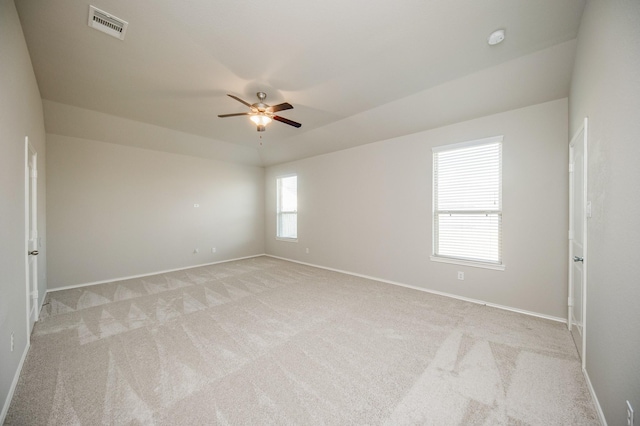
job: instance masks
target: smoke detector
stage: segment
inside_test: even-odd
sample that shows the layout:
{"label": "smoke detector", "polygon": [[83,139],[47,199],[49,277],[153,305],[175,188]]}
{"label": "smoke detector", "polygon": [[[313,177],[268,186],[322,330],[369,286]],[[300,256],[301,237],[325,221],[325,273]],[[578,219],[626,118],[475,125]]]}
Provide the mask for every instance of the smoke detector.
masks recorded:
{"label": "smoke detector", "polygon": [[491,33],[488,38],[487,41],[489,45],[496,45],[502,42],[505,38],[505,31],[504,29],[500,29]]}
{"label": "smoke detector", "polygon": [[89,26],[95,29],[122,40],[123,40],[125,35],[128,24],[128,22],[116,17],[93,6],[90,6],[88,22]]}

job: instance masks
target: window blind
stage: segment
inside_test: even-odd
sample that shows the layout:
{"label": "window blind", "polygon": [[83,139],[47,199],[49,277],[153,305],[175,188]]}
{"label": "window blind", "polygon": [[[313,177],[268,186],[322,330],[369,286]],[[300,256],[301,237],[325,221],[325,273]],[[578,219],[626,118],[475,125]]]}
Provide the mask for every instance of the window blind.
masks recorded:
{"label": "window blind", "polygon": [[279,177],[277,181],[277,237],[282,238],[293,239],[297,239],[297,176]]}
{"label": "window blind", "polygon": [[497,137],[436,148],[433,153],[433,214],[434,256],[479,262],[502,264],[501,242],[502,226],[502,137]]}

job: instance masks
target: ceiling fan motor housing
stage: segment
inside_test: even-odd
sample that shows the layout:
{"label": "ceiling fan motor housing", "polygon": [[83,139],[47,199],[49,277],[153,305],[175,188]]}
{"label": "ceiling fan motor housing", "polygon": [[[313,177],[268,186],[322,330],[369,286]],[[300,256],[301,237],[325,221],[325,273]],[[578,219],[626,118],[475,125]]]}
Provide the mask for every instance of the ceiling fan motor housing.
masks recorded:
{"label": "ceiling fan motor housing", "polygon": [[257,92],[256,94],[257,98],[258,96],[259,102],[252,105],[255,108],[260,112],[264,112],[268,106],[264,102],[267,96],[264,92]]}

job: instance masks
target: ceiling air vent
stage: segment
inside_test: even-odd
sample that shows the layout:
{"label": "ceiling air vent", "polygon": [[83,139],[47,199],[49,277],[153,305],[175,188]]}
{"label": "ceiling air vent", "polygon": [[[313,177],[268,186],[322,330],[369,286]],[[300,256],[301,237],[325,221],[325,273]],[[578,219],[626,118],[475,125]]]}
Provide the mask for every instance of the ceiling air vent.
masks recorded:
{"label": "ceiling air vent", "polygon": [[88,25],[93,28],[120,39],[123,41],[128,24],[127,22],[92,6],[90,6]]}

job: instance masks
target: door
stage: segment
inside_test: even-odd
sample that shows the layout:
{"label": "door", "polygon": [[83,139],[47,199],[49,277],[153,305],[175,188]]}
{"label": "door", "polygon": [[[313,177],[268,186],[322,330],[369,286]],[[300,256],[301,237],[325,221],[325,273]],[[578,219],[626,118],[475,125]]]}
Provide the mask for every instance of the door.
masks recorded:
{"label": "door", "polygon": [[38,261],[37,263],[38,249],[37,208],[37,153],[29,143],[28,137],[25,138],[26,166],[25,180],[26,213],[27,263],[27,278],[26,282],[27,304],[27,317],[28,335],[30,335],[34,324],[38,318]]}
{"label": "door", "polygon": [[572,139],[570,143],[570,210],[569,251],[569,275],[568,326],[574,340],[584,368],[585,364],[586,341],[585,337],[586,317],[586,302],[587,232],[587,215],[588,211],[587,194],[587,149],[588,121],[585,117],[584,123]]}

